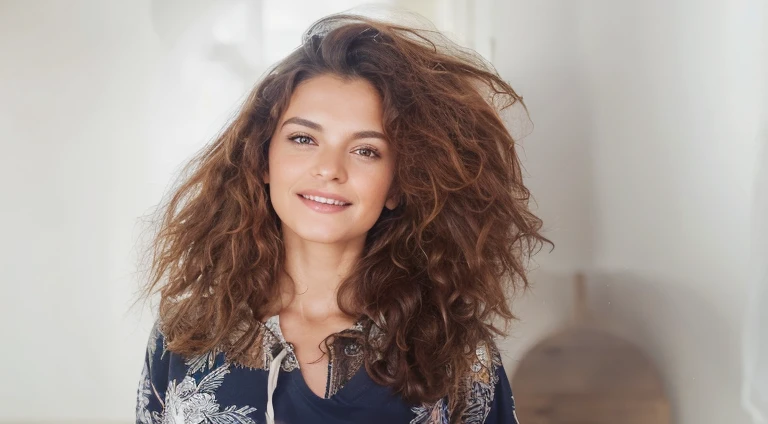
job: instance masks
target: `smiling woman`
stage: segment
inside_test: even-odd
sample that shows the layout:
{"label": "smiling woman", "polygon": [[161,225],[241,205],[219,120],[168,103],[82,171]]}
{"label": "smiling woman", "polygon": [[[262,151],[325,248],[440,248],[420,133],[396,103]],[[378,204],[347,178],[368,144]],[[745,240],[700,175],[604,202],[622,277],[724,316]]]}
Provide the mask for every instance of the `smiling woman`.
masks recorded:
{"label": "smiling woman", "polygon": [[352,15],[336,15],[318,21],[307,31],[299,48],[273,68],[257,86],[232,124],[187,167],[189,174],[164,207],[151,254],[153,271],[145,294],[161,293],[159,316],[148,345],[137,405],[137,422],[318,423],[516,423],[512,393],[494,339],[503,332],[496,324],[513,319],[506,296],[527,285],[525,262],[547,239],[540,235],[541,221],[528,210],[529,192],[524,185],[514,142],[499,113],[522,100],[480,57],[454,46],[439,34]]}
{"label": "smiling woman", "polygon": [[378,219],[385,205],[391,210],[395,209],[397,201],[390,192],[396,161],[383,133],[381,98],[375,88],[363,78],[343,79],[328,73],[305,81],[296,87],[282,121],[273,135],[269,153],[269,170],[265,178],[273,206],[282,223],[284,242],[289,245],[302,240],[331,244],[343,242],[356,251],[362,251],[367,232]]}

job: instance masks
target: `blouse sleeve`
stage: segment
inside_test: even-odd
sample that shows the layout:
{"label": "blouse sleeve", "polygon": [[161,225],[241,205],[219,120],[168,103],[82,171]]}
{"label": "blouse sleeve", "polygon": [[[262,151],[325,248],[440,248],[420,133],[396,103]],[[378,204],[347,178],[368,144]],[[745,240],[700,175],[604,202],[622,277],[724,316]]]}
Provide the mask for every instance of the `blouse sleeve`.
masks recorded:
{"label": "blouse sleeve", "polygon": [[496,381],[493,398],[488,416],[486,418],[485,423],[490,424],[519,424],[515,412],[515,405],[513,395],[509,381],[503,366],[500,362],[495,366],[496,377]]}
{"label": "blouse sleeve", "polygon": [[160,422],[164,406],[165,394],[168,384],[168,377],[170,361],[170,356],[165,348],[165,338],[159,330],[159,326],[156,322],[149,336],[141,377],[138,388],[136,410],[136,424],[151,424]]}
{"label": "blouse sleeve", "polygon": [[[467,380],[468,385],[463,392],[467,394],[465,405],[462,413],[461,422],[468,424],[519,424],[516,417],[514,401],[509,381],[503,366],[500,353],[495,343],[481,343],[476,349],[476,359],[472,365]],[[449,422],[445,418],[443,422]]]}

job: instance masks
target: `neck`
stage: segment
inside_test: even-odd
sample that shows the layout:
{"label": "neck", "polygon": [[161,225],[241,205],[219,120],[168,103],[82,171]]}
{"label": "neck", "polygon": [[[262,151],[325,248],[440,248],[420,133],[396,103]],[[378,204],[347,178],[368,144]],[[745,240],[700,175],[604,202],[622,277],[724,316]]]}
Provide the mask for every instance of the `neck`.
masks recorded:
{"label": "neck", "polygon": [[322,321],[331,318],[347,317],[339,308],[337,298],[337,291],[341,282],[349,272],[362,253],[364,240],[357,240],[344,243],[329,244],[306,241],[295,235],[285,234],[284,241],[286,256],[284,272],[279,278],[282,295],[282,310],[297,314],[308,322]]}

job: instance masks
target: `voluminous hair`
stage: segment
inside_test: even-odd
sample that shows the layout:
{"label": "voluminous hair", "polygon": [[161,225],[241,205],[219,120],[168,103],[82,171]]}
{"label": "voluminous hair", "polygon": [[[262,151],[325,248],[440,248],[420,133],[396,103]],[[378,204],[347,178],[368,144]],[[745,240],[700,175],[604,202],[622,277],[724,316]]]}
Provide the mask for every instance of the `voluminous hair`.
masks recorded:
{"label": "voluminous hair", "polygon": [[457,400],[461,377],[468,372],[476,347],[504,334],[513,316],[507,298],[528,286],[527,265],[535,250],[550,241],[540,234],[542,223],[529,209],[530,191],[525,187],[515,141],[500,116],[505,109],[523,105],[521,97],[477,54],[458,47],[435,30],[424,30],[354,15],[333,15],[314,23],[304,35],[302,45],[268,71],[221,134],[189,163],[181,181],[162,206],[150,254],[150,274],[144,295],[160,293],[159,318],[170,350],[191,356],[218,349],[234,359],[246,352],[269,307],[280,294],[276,278],[285,261],[280,221],[271,205],[263,176],[268,168],[268,151],[271,137],[297,85],[320,74],[368,81],[379,93],[383,105],[383,130],[397,158],[392,192],[400,201],[394,210],[385,209],[367,236],[363,253],[337,290],[339,305],[349,315],[368,318],[381,330],[376,342],[368,342],[365,369],[377,383],[387,385],[409,402],[433,402],[445,396]]}

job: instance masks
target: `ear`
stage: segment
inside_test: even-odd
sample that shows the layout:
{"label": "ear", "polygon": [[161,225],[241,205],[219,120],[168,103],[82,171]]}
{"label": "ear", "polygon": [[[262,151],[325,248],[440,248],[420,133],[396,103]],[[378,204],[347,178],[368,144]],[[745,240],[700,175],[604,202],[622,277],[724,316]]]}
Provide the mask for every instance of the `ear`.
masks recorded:
{"label": "ear", "polygon": [[390,210],[393,210],[398,206],[399,202],[397,196],[393,196],[388,199],[385,204],[385,207]]}
{"label": "ear", "polygon": [[262,174],[262,179],[264,184],[269,184],[270,180],[269,179],[269,173],[268,171],[264,171]]}
{"label": "ear", "polygon": [[394,183],[392,183],[389,189],[388,193],[388,197],[385,203],[385,207],[390,210],[393,210],[399,205],[401,197],[401,193],[398,186]]}

